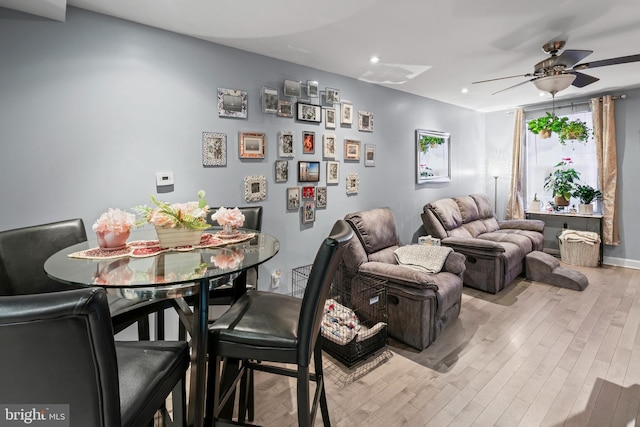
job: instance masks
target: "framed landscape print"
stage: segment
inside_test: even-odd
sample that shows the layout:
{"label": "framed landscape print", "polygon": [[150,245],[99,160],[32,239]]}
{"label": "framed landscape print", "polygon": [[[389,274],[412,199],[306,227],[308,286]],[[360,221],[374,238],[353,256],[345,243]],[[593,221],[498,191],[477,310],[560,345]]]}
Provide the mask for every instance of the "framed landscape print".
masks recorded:
{"label": "framed landscape print", "polygon": [[289,162],[286,160],[275,160],[275,182],[279,183],[288,182],[288,166]]}
{"label": "framed landscape print", "polygon": [[363,111],[359,111],[359,116],[358,125],[359,131],[373,132],[373,114],[369,112]]}
{"label": "framed landscape print", "polygon": [[416,132],[416,180],[417,184],[433,182],[446,182],[451,180],[450,140],[450,134],[445,132],[417,129]]}
{"label": "framed landscape print", "polygon": [[327,206],[327,187],[316,187],[316,207],[319,208],[326,208]]}
{"label": "framed landscape print", "polygon": [[319,123],[321,122],[322,112],[322,108],[320,105],[310,104],[299,102],[297,104],[297,113],[296,118],[300,121],[305,121]]}
{"label": "framed landscape print", "polygon": [[266,87],[262,87],[262,109],[263,113],[276,114],[278,110],[278,93],[277,89]]}
{"label": "framed landscape print", "polygon": [[300,205],[300,187],[288,187],[287,190],[287,210],[295,210],[299,209]]}
{"label": "framed landscape print", "polygon": [[344,139],[344,161],[360,161],[360,150],[361,144],[359,140],[354,140]]}
{"label": "framed landscape print", "polygon": [[336,137],[334,133],[323,134],[323,157],[329,159],[335,159],[336,155],[336,149],[335,144]]}
{"label": "framed landscape print", "polygon": [[247,118],[248,105],[247,92],[239,90],[231,89],[218,88],[218,113],[219,117],[242,118]]}
{"label": "framed landscape print", "polygon": [[326,172],[327,174],[327,178],[326,180],[327,184],[338,184],[339,182],[339,178],[340,162],[336,161],[328,161],[326,166],[327,170]]}
{"label": "framed landscape print", "polygon": [[373,144],[365,144],[365,149],[364,156],[365,160],[364,162],[365,166],[375,166],[375,145]]}
{"label": "framed landscape print", "polygon": [[249,202],[258,201],[262,201],[266,199],[266,177],[262,175],[246,176],[244,180],[245,186],[245,201]]}
{"label": "framed landscape print", "polygon": [[320,178],[320,162],[316,161],[298,161],[298,182],[318,182]]}
{"label": "framed landscape print", "polygon": [[278,100],[278,108],[277,115],[280,117],[293,118],[293,106],[292,102],[284,100]]}
{"label": "framed landscape print", "polygon": [[283,131],[279,133],[278,144],[278,153],[280,157],[294,157],[294,145],[293,132],[289,131]]}
{"label": "framed landscape print", "polygon": [[311,131],[303,131],[302,135],[303,143],[303,154],[311,154],[315,153],[315,132]]}
{"label": "framed landscape print", "polygon": [[351,103],[347,102],[342,102],[341,105],[341,124],[349,124],[349,125],[353,123],[353,106]]}
{"label": "framed landscape print", "polygon": [[227,137],[225,133],[206,132],[202,132],[202,146],[203,166],[226,166],[227,162]]}
{"label": "framed landscape print", "polygon": [[336,110],[333,108],[325,108],[325,128],[329,129],[333,129],[336,128]]}
{"label": "framed landscape print", "polygon": [[241,132],[239,136],[239,157],[244,159],[253,158],[265,158],[265,133],[247,132]]}
{"label": "framed landscape print", "polygon": [[284,95],[286,96],[298,98],[301,96],[301,82],[292,80],[285,79],[284,82]]}
{"label": "framed landscape print", "polygon": [[315,203],[312,201],[305,201],[303,204],[303,213],[302,211],[303,218],[302,222],[304,223],[308,223],[316,221],[315,220]]}

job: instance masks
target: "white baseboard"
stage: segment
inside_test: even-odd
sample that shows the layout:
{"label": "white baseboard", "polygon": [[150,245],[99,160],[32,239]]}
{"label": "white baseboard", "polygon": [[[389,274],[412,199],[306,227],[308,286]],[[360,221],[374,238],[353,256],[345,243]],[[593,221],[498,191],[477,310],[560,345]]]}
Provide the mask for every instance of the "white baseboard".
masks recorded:
{"label": "white baseboard", "polygon": [[636,260],[632,260],[620,258],[608,257],[604,257],[603,264],[628,268],[635,269],[640,269],[640,261]]}

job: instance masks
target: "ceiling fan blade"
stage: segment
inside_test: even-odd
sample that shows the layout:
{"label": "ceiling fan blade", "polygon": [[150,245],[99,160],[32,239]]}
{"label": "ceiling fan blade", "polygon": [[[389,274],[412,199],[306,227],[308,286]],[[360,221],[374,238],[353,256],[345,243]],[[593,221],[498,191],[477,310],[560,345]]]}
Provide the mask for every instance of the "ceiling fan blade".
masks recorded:
{"label": "ceiling fan blade", "polygon": [[559,56],[555,57],[555,59],[549,66],[563,65],[567,68],[570,68],[577,63],[592,53],[594,52],[590,50],[564,50]]}
{"label": "ceiling fan blade", "polygon": [[489,82],[501,80],[514,78],[519,77],[530,77],[533,75],[529,73],[525,74],[522,74],[504,77],[497,78],[478,81],[472,82],[472,84],[476,84]]}
{"label": "ceiling fan blade", "polygon": [[640,54],[635,54],[637,55],[632,55],[614,58],[586,63],[576,65],[573,69],[576,70],[581,70],[589,68],[595,68],[605,66],[636,62],[640,62]]}
{"label": "ceiling fan blade", "polygon": [[571,71],[568,73],[575,75],[576,79],[573,81],[572,85],[576,87],[581,88],[593,83],[594,83],[600,80],[598,78],[585,74],[575,71]]}
{"label": "ceiling fan blade", "polygon": [[505,91],[522,85],[526,84],[535,80],[537,79],[535,78],[533,79],[527,80],[523,82],[517,84],[506,88],[496,92],[492,93],[492,95],[494,95]]}

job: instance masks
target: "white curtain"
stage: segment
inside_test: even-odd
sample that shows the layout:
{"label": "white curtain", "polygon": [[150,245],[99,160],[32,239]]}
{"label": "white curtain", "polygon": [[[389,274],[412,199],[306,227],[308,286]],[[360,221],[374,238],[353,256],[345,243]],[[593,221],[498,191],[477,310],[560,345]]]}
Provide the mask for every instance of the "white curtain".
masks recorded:
{"label": "white curtain", "polygon": [[525,219],[523,200],[523,173],[522,169],[523,159],[524,116],[524,111],[521,107],[515,110],[514,119],[514,130],[513,139],[512,162],[511,180],[508,200],[506,212],[506,219]]}
{"label": "white curtain", "polygon": [[593,116],[593,129],[597,158],[599,187],[603,194],[603,243],[607,245],[618,245],[620,241],[617,199],[617,160],[614,103],[613,96],[605,96],[601,98],[591,98],[590,103]]}

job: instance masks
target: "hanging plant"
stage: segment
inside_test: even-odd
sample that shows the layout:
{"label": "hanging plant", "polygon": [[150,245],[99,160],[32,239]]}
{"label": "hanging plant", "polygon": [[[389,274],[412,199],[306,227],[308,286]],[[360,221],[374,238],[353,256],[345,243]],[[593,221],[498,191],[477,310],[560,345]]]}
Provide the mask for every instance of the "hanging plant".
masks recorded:
{"label": "hanging plant", "polygon": [[560,134],[568,122],[568,117],[559,117],[554,114],[547,112],[546,115],[536,119],[530,120],[528,123],[528,130],[537,135],[539,134],[541,138],[545,139],[550,137],[552,132]]}
{"label": "hanging plant", "polygon": [[566,123],[562,130],[559,134],[559,140],[562,145],[565,145],[567,140],[576,140],[582,142],[586,142],[590,135],[591,130],[587,127],[586,123],[582,122],[582,121],[578,119],[573,121]]}
{"label": "hanging plant", "polygon": [[444,138],[428,135],[424,135],[420,140],[420,148],[422,152],[427,152],[429,148],[429,147],[434,148],[435,148],[440,145],[444,144]]}

